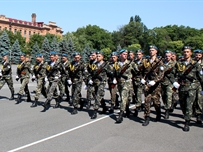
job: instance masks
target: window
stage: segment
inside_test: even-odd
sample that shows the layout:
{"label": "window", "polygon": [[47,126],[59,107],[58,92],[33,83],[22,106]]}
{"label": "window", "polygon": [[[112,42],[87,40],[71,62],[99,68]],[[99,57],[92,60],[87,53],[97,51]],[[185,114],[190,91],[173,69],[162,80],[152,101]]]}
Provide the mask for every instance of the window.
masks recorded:
{"label": "window", "polygon": [[18,29],[14,29],[14,34],[16,34],[17,30]]}
{"label": "window", "polygon": [[22,34],[22,30],[20,30],[20,34]]}
{"label": "window", "polygon": [[32,33],[35,34],[35,32]]}
{"label": "window", "polygon": [[26,39],[26,29],[24,32],[24,36]]}

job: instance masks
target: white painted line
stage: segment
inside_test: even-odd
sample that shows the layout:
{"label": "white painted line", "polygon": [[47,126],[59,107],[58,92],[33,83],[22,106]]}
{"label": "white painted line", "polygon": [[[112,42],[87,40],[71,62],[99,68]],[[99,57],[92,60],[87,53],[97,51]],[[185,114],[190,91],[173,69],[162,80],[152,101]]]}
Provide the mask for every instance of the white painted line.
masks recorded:
{"label": "white painted line", "polygon": [[[68,133],[81,128],[87,126],[96,122],[102,120],[115,114],[118,113],[118,109],[116,112],[105,116],[92,121],[79,126],[73,128],[57,134],[51,136],[37,141],[31,143],[20,147],[12,150],[7,151],[9,152],[13,152],[21,150],[32,146],[43,142],[57,137]],[[130,106],[130,108],[134,107],[134,105],[132,106]]]}

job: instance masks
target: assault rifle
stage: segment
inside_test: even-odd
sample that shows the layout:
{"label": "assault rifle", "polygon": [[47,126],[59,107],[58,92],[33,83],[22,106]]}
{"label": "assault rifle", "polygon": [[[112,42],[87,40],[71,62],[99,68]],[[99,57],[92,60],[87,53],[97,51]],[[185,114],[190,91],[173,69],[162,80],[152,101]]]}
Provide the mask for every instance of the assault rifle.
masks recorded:
{"label": "assault rifle", "polygon": [[103,65],[101,65],[99,69],[96,71],[92,77],[92,79],[98,78],[101,82],[102,80],[101,76],[99,76],[99,75],[102,71],[105,66],[110,62],[106,61],[107,62],[103,63]]}
{"label": "assault rifle", "polygon": [[128,78],[128,77],[123,75],[126,70],[128,69],[130,64],[131,64],[132,60],[130,60],[130,62],[124,66],[123,67],[119,73],[118,74],[117,78],[121,78],[122,76],[126,81]]}

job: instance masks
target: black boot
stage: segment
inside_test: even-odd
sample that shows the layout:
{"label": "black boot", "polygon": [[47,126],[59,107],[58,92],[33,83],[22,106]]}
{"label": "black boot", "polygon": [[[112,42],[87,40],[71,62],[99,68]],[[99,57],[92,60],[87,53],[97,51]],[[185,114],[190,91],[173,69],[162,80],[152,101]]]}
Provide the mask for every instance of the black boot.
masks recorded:
{"label": "black boot", "polygon": [[30,95],[30,93],[28,93],[27,96],[27,100],[25,101],[30,102],[32,101]]}
{"label": "black boot", "polygon": [[160,121],[161,119],[161,109],[160,108],[156,109],[157,111],[156,110],[157,115],[156,116],[156,120],[154,121]]}
{"label": "black boot", "polygon": [[197,115],[196,122],[198,124],[202,124],[201,115]]}
{"label": "black boot", "polygon": [[150,120],[149,116],[147,116],[146,115],[145,120],[142,125],[143,126],[147,126],[148,125]]}
{"label": "black boot", "polygon": [[37,107],[37,105],[38,99],[35,99],[35,100],[30,107]]}
{"label": "black boot", "polygon": [[116,123],[122,123],[123,119],[123,117],[124,111],[121,110],[117,119],[116,118]]}
{"label": "black boot", "polygon": [[102,99],[101,102],[102,108],[103,108],[101,112],[101,114],[106,114],[107,109],[104,99]]}
{"label": "black boot", "polygon": [[139,112],[136,107],[134,114],[133,114],[136,118],[138,116],[138,112]]}
{"label": "black boot", "polygon": [[127,104],[126,107],[126,117],[129,118],[130,117],[130,113],[129,104]]}
{"label": "black boot", "polygon": [[10,98],[8,99],[10,100],[14,100],[14,93],[12,93]]}
{"label": "black boot", "polygon": [[118,99],[119,97],[117,93],[116,95],[116,101],[114,109],[119,109],[119,103]]}
{"label": "black boot", "polygon": [[62,98],[61,97],[60,95],[59,97],[55,99],[56,103],[54,107],[55,108],[60,108],[60,103]]}
{"label": "black boot", "polygon": [[78,112],[77,108],[75,106],[73,110],[71,113],[73,115],[77,114]]}
{"label": "black boot", "polygon": [[22,95],[18,94],[18,96],[16,100],[17,101],[16,104],[19,104],[21,101]]}
{"label": "black boot", "polygon": [[91,117],[91,119],[96,119],[97,117],[97,110],[95,109]]}
{"label": "black boot", "polygon": [[185,121],[185,127],[184,125],[183,131],[187,132],[191,129],[189,127],[190,121],[188,120]]}
{"label": "black boot", "polygon": [[114,113],[114,104],[111,104],[111,106],[109,112],[110,113]]}
{"label": "black boot", "polygon": [[80,110],[82,110],[84,106],[84,102],[81,98],[80,100]]}
{"label": "black boot", "polygon": [[44,110],[43,111],[49,110],[48,109],[50,105],[50,100],[47,99],[42,106],[44,107]]}
{"label": "black boot", "polygon": [[165,114],[165,119],[169,119],[169,109],[166,109]]}

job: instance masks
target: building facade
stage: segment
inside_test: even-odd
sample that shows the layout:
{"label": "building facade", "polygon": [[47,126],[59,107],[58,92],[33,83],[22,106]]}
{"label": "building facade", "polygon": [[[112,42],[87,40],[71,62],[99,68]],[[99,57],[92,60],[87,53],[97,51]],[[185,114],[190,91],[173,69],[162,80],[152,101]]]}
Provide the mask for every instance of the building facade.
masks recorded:
{"label": "building facade", "polygon": [[49,34],[47,33],[52,34],[60,36],[62,36],[63,30],[62,32],[62,28],[58,27],[55,22],[51,22],[51,20],[48,24],[44,24],[44,22],[36,22],[36,14],[34,13],[30,16],[32,17],[32,21],[31,22],[27,21],[17,20],[19,19],[8,18],[4,15],[0,15],[0,30],[4,30],[4,29],[12,31],[14,33],[16,33],[18,30],[25,39],[26,37],[26,42],[28,42],[31,35],[35,34],[44,35]]}

